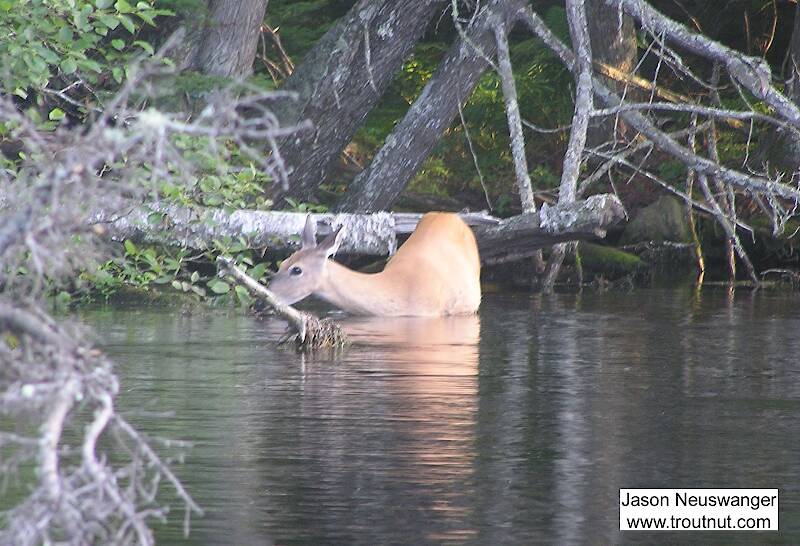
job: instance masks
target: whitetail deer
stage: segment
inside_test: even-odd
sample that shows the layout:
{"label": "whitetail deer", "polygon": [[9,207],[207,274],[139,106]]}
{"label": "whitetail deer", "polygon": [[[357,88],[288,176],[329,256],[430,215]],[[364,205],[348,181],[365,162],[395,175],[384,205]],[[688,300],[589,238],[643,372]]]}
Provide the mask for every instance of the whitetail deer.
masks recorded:
{"label": "whitetail deer", "polygon": [[330,235],[320,244],[316,244],[316,223],[309,215],[302,236],[302,248],[283,262],[269,285],[270,290],[284,303],[291,304],[313,294],[350,313],[362,315],[395,316],[431,316],[469,314],[476,313],[481,301],[479,254],[473,231],[454,213],[428,213],[423,216],[414,232],[389,261],[382,272],[373,274],[359,273],[328,259],[337,251],[342,237],[341,229]]}

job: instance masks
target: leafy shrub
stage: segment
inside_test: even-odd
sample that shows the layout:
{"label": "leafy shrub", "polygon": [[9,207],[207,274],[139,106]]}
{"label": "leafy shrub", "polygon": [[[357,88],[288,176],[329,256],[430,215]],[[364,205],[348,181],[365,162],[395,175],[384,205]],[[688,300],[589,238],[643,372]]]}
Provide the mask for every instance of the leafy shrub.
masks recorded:
{"label": "leafy shrub", "polygon": [[0,0],[0,74],[3,90],[24,99],[28,98],[31,92],[43,92],[62,99],[74,95],[68,91],[79,84],[90,90],[110,80],[119,84],[124,78],[126,61],[136,55],[153,55],[152,44],[137,38],[142,25],[155,25],[155,18],[162,15],[171,15],[170,11],[156,8],[153,0],[142,0],[132,3],[127,0]]}

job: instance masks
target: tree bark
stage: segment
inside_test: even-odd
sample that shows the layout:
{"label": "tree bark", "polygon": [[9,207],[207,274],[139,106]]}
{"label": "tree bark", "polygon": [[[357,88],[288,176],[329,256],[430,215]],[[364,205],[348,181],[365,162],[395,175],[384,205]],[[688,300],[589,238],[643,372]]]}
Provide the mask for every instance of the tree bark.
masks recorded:
{"label": "tree bark", "polygon": [[[229,214],[220,209],[207,209],[153,204],[147,207],[135,207],[123,212],[97,211],[90,220],[114,240],[130,240],[137,243],[171,245],[200,249],[213,247],[215,240],[243,237],[252,248],[268,247],[273,250],[297,249],[297,237],[305,225],[306,214],[274,211],[239,210]],[[462,213],[461,218],[475,230],[483,263],[496,263],[529,257],[539,249],[562,241],[603,237],[607,229],[624,218],[625,212],[619,200],[614,195],[595,195],[584,201],[579,201],[566,206],[542,207],[540,211],[502,220],[480,213]],[[344,226],[344,238],[340,252],[344,254],[379,255],[393,254],[397,247],[397,235],[410,235],[423,215],[416,213],[381,213],[370,214],[314,214],[320,235],[330,234],[334,227]],[[155,224],[151,222],[154,209],[162,217],[161,223]]]}
{"label": "tree bark", "polygon": [[786,87],[788,95],[794,103],[800,105],[800,3],[798,3],[795,13],[793,27],[793,31],[790,44],[789,59],[788,65],[789,69],[789,75]]}
{"label": "tree bark", "polygon": [[[610,9],[603,0],[586,0],[585,4],[593,61],[624,75],[632,75],[637,59],[637,41],[635,24],[632,18],[617,10]],[[608,116],[594,119],[587,136],[587,143],[591,148],[624,136],[627,127],[624,121],[615,116]],[[634,91],[628,88],[629,84],[617,78],[603,77],[605,84],[619,95],[630,96]]]}
{"label": "tree bark", "polygon": [[604,237],[607,229],[625,218],[625,211],[619,200],[611,194],[593,195],[585,200],[551,207],[543,204],[538,214],[528,213],[506,219],[496,226],[481,225],[474,228],[478,243],[482,263],[490,265],[528,258],[536,253],[539,249],[551,246],[556,243]]}
{"label": "tree bark", "polygon": [[[760,148],[761,155],[770,164],[793,174],[797,173],[800,168],[800,135],[795,131],[791,131],[779,127],[774,130],[773,134],[768,137]],[[789,99],[795,104],[800,106],[800,2],[795,11],[793,30],[788,53],[788,76],[785,87],[785,91]]]}
{"label": "tree bark", "polygon": [[193,70],[206,74],[232,78],[242,78],[251,74],[256,53],[260,31],[266,11],[268,0],[208,0],[206,9],[195,13],[185,14],[179,27],[175,30],[170,38],[173,44],[169,54],[180,70]]}
{"label": "tree bark", "polygon": [[266,11],[268,0],[209,0],[208,16],[205,22],[200,42],[190,67],[202,73],[232,78],[241,78],[250,75],[255,57],[260,30]]}
{"label": "tree bark", "polygon": [[523,0],[494,0],[485,6],[465,34],[454,43],[421,94],[395,129],[388,137],[368,168],[355,179],[348,191],[335,208],[339,211],[356,212],[384,210],[389,208],[421,166],[458,113],[459,104],[467,99],[489,64],[488,60],[494,55],[497,47],[493,28],[498,24],[510,29],[527,2]]}
{"label": "tree bark", "polygon": [[279,113],[283,125],[295,124],[304,119],[310,119],[316,128],[311,133],[286,139],[280,146],[281,154],[291,173],[288,193],[276,187],[275,198],[287,194],[303,199],[311,198],[316,190],[339,160],[340,155],[368,114],[374,107],[426,29],[431,19],[445,4],[445,0],[361,0],[325,34],[285,82],[283,90],[297,93],[297,101],[287,101]]}

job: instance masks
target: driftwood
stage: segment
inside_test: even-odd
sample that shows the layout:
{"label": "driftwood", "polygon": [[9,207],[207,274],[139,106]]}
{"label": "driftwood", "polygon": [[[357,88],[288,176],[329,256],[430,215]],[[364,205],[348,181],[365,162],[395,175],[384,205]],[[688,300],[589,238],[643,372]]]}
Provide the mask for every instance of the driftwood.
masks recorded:
{"label": "driftwood", "polygon": [[[274,250],[291,250],[299,247],[299,237],[307,215],[303,213],[268,211],[240,210],[229,213],[221,209],[194,208],[169,205],[151,205],[146,207],[135,207],[118,214],[98,211],[91,220],[116,241],[128,239],[136,243],[173,245],[200,249],[213,247],[215,242],[227,237],[235,239],[243,236],[252,248],[268,247]],[[493,264],[531,256],[536,250],[564,241],[603,237],[607,228],[622,220],[626,214],[619,200],[614,195],[597,195],[569,205],[543,206],[539,213],[530,213],[504,220],[497,219],[485,213],[460,213],[461,217],[475,230],[484,263]],[[423,214],[416,213],[381,213],[370,214],[312,214],[318,224],[318,233],[323,236],[340,226],[345,225],[345,235],[340,254],[391,255],[397,250],[397,237],[412,233]]]}
{"label": "driftwood", "polygon": [[277,315],[287,321],[296,334],[294,338],[296,347],[301,350],[308,350],[327,347],[337,348],[342,347],[348,343],[347,336],[335,322],[327,318],[321,319],[310,313],[299,311],[289,305],[280,303],[272,292],[242,271],[235,264],[230,258],[219,256],[217,260],[221,276],[230,276],[249,291],[251,295],[264,301],[271,306]]}

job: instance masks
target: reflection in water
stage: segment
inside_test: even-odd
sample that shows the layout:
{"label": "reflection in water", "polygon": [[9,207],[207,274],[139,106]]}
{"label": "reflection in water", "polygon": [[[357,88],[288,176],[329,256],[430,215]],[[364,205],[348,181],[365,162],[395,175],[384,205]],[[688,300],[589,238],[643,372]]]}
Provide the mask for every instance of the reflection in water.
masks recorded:
{"label": "reflection in water", "polygon": [[[175,412],[169,420],[135,412],[131,419],[148,433],[196,442],[185,464],[175,469],[207,511],[186,542],[180,536],[180,515],[159,533],[160,544],[371,543],[473,542],[489,544],[658,542],[665,537],[619,533],[617,505],[619,487],[781,487],[781,543],[800,543],[800,350],[798,298],[787,294],[653,291],[630,294],[535,297],[487,296],[479,317],[435,319],[343,319],[355,344],[340,355],[304,358],[275,345],[284,325],[233,314],[179,314],[167,310],[101,309],[83,317],[97,328],[110,353],[120,362],[123,390],[119,403],[129,414],[140,409]],[[750,543],[754,534],[692,535],[703,543]]]}
{"label": "reflection in water", "polygon": [[[295,454],[304,460],[299,475],[288,475],[296,500],[311,506],[332,503],[338,510],[316,514],[313,522],[326,530],[319,538],[342,540],[364,539],[374,532],[399,525],[406,540],[416,541],[466,536],[471,481],[477,389],[478,342],[481,330],[478,316],[437,318],[349,318],[342,324],[353,342],[343,362],[306,362],[298,410],[301,421],[296,430]],[[271,486],[281,488],[287,484],[271,479]],[[294,518],[294,510],[287,510],[283,517]],[[319,482],[331,484],[318,490]],[[414,523],[423,518],[426,527]],[[281,513],[281,506],[274,506],[275,513]],[[287,526],[299,523],[288,519]]]}

